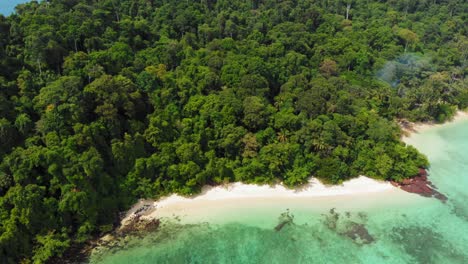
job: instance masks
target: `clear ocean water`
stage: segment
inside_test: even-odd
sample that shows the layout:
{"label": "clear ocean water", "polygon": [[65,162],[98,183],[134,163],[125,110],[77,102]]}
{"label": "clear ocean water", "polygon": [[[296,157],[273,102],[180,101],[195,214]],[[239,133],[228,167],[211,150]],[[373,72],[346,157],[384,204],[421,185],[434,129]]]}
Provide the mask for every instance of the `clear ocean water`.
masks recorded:
{"label": "clear ocean water", "polygon": [[[299,203],[293,200],[278,202],[252,205],[248,208],[229,208],[215,213],[204,221],[189,224],[181,222],[177,217],[164,220],[161,228],[157,232],[133,239],[123,248],[116,248],[105,254],[95,254],[90,263],[103,264],[111,264],[130,263],[134,264],[163,263],[362,263],[384,263],[459,264],[468,263],[468,121],[446,125],[414,135],[407,141],[427,155],[431,163],[430,178],[440,191],[449,197],[447,203],[406,193],[395,197],[372,195],[341,199],[324,198],[323,202],[319,205]],[[285,225],[278,231],[274,229],[285,217],[282,212],[294,218],[290,223]]]}
{"label": "clear ocean water", "polygon": [[31,0],[0,0],[0,14],[2,14],[6,16],[11,14],[14,10],[15,6],[19,4],[28,2]]}

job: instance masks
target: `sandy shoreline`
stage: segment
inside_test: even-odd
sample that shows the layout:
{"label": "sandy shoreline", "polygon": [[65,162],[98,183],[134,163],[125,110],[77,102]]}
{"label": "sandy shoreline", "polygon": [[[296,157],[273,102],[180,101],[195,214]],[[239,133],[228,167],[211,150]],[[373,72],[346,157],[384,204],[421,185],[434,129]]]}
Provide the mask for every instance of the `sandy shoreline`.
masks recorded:
{"label": "sandy shoreline", "polygon": [[454,123],[462,121],[467,121],[468,119],[468,111],[463,111],[459,110],[455,115],[452,120],[449,121],[441,124],[432,122],[417,122],[419,123],[408,122],[407,121],[405,125],[401,125],[401,127],[404,133],[402,139],[408,138],[415,133],[420,133],[427,130],[444,126],[448,124]]}
{"label": "sandy shoreline", "polygon": [[[340,185],[328,186],[323,184],[317,179],[312,177],[307,184],[293,189],[289,189],[279,183],[275,186],[247,184],[237,182],[221,186],[205,186],[200,194],[189,197],[183,197],[175,194],[155,201],[143,201],[133,207],[122,222],[124,226],[138,211],[140,217],[144,219],[155,219],[163,217],[185,216],[199,220],[207,220],[202,215],[206,216],[227,213],[228,211],[253,208],[275,204],[283,203],[287,205],[301,204],[312,207],[334,206],[346,203],[351,200],[358,200],[367,204],[367,200],[372,200],[376,203],[388,202],[392,200],[402,200],[417,196],[405,192],[387,182],[376,180],[363,176],[344,182]],[[416,133],[451,123],[468,120],[468,112],[458,111],[455,117],[449,122],[444,124],[426,123],[416,123],[406,122],[402,128],[405,133],[402,140],[408,143],[408,139]],[[145,204],[144,210],[139,209]]]}
{"label": "sandy shoreline", "polygon": [[[141,219],[152,219],[177,217],[182,218],[184,223],[211,221],[215,218],[220,222],[233,218],[233,212],[238,219],[273,208],[307,208],[311,210],[328,210],[334,207],[351,207],[371,205],[376,205],[382,201],[389,202],[388,196],[393,198],[400,197],[402,204],[409,194],[393,186],[388,182],[375,180],[364,176],[360,176],[338,185],[328,186],[323,184],[313,176],[306,185],[293,189],[289,189],[279,184],[273,186],[267,185],[259,185],[239,183],[233,183],[223,186],[205,186],[200,194],[190,197],[183,197],[175,194],[155,201],[152,207],[141,215]],[[125,224],[133,215],[129,216],[121,222]],[[222,219],[224,214],[227,219]]]}

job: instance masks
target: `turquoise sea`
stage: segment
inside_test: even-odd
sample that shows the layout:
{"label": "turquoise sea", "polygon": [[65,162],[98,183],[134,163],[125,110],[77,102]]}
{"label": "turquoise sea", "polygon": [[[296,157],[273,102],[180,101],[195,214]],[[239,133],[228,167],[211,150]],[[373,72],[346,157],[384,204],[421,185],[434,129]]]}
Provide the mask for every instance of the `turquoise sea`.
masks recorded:
{"label": "turquoise sea", "polygon": [[0,14],[2,14],[6,16],[9,15],[14,12],[14,9],[16,5],[23,3],[29,2],[31,0],[1,0],[0,3]]}
{"label": "turquoise sea", "polygon": [[[163,224],[157,232],[133,239],[123,248],[114,248],[110,253],[93,255],[91,263],[104,264],[130,263],[134,264],[161,263],[338,263],[416,263],[429,264],[468,263],[468,121],[462,121],[427,130],[406,140],[427,155],[431,163],[430,178],[440,191],[448,196],[447,203],[406,193],[393,196],[372,194],[342,198],[324,198],[316,204],[299,203],[293,200],[249,205],[249,208],[232,206],[225,210],[216,211],[205,220],[198,223],[185,223],[176,216],[163,220]],[[291,221],[278,230],[278,223],[284,222],[284,218]]]}

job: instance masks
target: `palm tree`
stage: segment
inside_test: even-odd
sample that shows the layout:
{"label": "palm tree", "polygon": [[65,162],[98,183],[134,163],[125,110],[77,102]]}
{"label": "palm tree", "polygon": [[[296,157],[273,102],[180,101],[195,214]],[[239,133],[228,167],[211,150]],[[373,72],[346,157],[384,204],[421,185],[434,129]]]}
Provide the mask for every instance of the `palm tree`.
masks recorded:
{"label": "palm tree", "polygon": [[327,147],[325,143],[320,139],[313,139],[312,141],[312,145],[316,151],[322,151],[326,149]]}
{"label": "palm tree", "polygon": [[288,138],[287,140],[287,134],[286,136],[287,132],[285,130],[281,130],[281,131],[277,133],[277,137],[278,141],[282,143],[287,142]]}

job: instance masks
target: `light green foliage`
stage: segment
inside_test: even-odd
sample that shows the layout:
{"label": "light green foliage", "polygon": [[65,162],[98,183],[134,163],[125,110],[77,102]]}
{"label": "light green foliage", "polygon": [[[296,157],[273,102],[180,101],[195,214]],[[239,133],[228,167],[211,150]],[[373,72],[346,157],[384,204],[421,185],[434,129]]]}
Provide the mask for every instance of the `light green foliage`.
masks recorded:
{"label": "light green foliage", "polygon": [[268,120],[267,106],[264,103],[262,99],[256,96],[252,96],[246,98],[243,103],[244,114],[243,121],[244,125],[248,128],[254,131],[263,128],[267,124]]}
{"label": "light green foliage", "polygon": [[36,250],[34,250],[33,262],[38,264],[42,263],[46,263],[51,257],[57,256],[61,256],[64,251],[70,246],[70,239],[68,239],[66,234],[55,234],[52,232],[44,236],[38,234],[37,238],[38,246]]}

